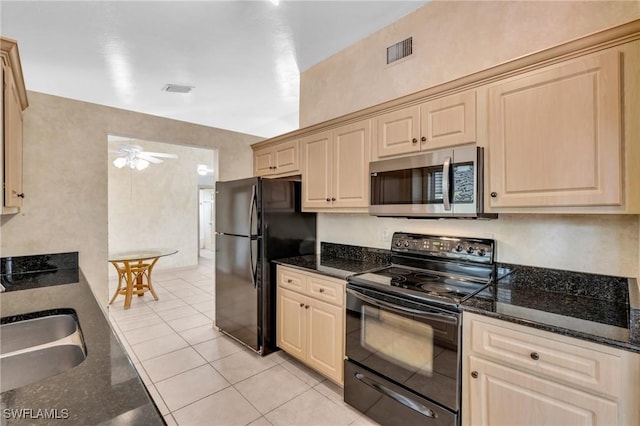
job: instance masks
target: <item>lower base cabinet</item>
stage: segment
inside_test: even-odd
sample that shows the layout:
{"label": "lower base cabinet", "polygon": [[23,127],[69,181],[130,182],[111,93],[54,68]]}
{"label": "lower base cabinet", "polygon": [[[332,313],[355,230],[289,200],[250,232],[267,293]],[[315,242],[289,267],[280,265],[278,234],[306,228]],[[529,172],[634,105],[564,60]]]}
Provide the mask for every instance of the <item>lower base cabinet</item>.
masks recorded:
{"label": "lower base cabinet", "polygon": [[470,404],[470,425],[515,425],[528,426],[551,425],[615,425],[622,424],[618,417],[618,403],[556,383],[552,380],[545,379],[475,357],[470,357],[469,364],[471,371],[477,373],[477,377],[469,381]]}
{"label": "lower base cabinet", "polygon": [[539,426],[554,425],[640,425],[640,408],[637,403],[640,397],[640,355],[630,352],[495,319],[465,312],[463,316],[463,378],[462,425],[506,425]]}
{"label": "lower base cabinet", "polygon": [[344,282],[316,274],[307,273],[278,265],[277,310],[277,345],[283,350],[338,384],[343,384],[344,338]]}

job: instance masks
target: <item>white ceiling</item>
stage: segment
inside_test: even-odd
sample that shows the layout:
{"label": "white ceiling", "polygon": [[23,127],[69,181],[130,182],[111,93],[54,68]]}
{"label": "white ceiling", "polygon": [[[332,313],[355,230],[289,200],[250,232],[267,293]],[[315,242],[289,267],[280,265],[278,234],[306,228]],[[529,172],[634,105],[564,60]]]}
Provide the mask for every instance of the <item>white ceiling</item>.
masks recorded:
{"label": "white ceiling", "polygon": [[[299,73],[423,5],[427,1],[282,1],[276,6],[270,0],[242,1],[69,1],[16,1],[0,0],[0,34],[18,40],[27,89],[69,98],[267,137],[278,135],[298,128]],[[167,93],[161,90],[166,83],[196,86],[190,94]]]}

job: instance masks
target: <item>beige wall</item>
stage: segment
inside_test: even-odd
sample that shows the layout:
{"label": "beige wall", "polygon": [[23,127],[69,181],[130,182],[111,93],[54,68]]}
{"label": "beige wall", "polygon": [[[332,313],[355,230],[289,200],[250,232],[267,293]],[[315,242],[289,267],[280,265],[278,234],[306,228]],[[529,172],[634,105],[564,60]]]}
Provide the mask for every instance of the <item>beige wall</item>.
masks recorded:
{"label": "beige wall", "polygon": [[[303,72],[300,79],[300,126],[304,127],[368,107],[482,70],[517,57],[540,50],[607,28],[640,18],[640,1],[614,1],[610,2],[578,1],[432,1],[414,12]],[[386,66],[386,47],[413,36],[413,56]]]}
{"label": "beige wall", "polygon": [[497,260],[502,262],[621,276],[638,276],[639,222],[637,215],[620,215],[596,216],[578,215],[574,216],[558,215],[502,215],[496,220],[440,220],[381,218],[360,214],[319,214],[318,239],[324,241],[389,249],[391,241],[382,238],[385,233],[388,237],[395,231],[442,235],[489,238],[497,239]]}
{"label": "beige wall", "polygon": [[[165,247],[177,249],[178,253],[159,260],[155,270],[195,267],[198,265],[198,242],[199,196],[197,166],[202,163],[210,167],[214,167],[214,150],[148,141],[133,140],[112,142],[108,143],[110,150],[117,150],[121,143],[131,143],[139,145],[147,152],[160,152],[177,155],[178,159],[165,159],[162,163],[149,165],[145,170],[133,170],[128,167],[118,169],[110,162],[118,156],[110,154],[108,168],[108,224],[109,251],[117,251],[148,247]],[[110,275],[115,275],[115,268],[109,268]]]}
{"label": "beige wall", "polygon": [[98,299],[104,306],[107,301],[108,193],[107,188],[109,159],[107,152],[107,137],[109,133],[185,145],[215,148],[219,149],[220,179],[224,180],[250,176],[252,155],[249,145],[261,139],[256,137],[187,123],[33,92],[28,93],[30,105],[24,116],[24,208],[20,214],[2,217],[1,256],[14,256],[71,251],[79,251],[80,265]]}
{"label": "beige wall", "polygon": [[[418,91],[581,36],[640,18],[640,2],[559,2],[527,1],[497,2],[432,1],[416,11],[304,72],[301,77],[300,123],[303,127]],[[319,214],[318,240],[385,248],[389,248],[389,240],[381,241],[381,234],[396,231],[487,237],[498,239],[498,257],[500,261],[555,268],[625,276],[640,276],[640,216],[501,215],[499,220],[438,221],[377,218],[362,214]],[[385,65],[385,47],[413,36],[414,55],[390,66]]]}

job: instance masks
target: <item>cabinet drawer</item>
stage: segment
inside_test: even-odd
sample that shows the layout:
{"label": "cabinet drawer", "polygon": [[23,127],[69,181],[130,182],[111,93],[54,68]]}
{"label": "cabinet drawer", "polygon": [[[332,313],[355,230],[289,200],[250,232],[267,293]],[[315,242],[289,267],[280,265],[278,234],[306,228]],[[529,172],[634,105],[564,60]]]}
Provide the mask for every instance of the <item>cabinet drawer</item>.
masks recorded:
{"label": "cabinet drawer", "polygon": [[278,275],[278,285],[281,287],[293,290],[302,293],[306,292],[306,285],[305,275],[294,270],[282,267],[277,267]]}
{"label": "cabinet drawer", "polygon": [[619,397],[622,380],[622,357],[600,351],[598,345],[591,345],[583,341],[490,318],[474,316],[470,322],[471,344],[470,351],[503,364],[510,364],[522,370],[544,375],[556,380],[615,397]]}
{"label": "cabinet drawer", "polygon": [[323,277],[308,275],[307,286],[307,294],[317,299],[342,307],[344,304],[344,293],[345,291],[344,282],[331,280]]}

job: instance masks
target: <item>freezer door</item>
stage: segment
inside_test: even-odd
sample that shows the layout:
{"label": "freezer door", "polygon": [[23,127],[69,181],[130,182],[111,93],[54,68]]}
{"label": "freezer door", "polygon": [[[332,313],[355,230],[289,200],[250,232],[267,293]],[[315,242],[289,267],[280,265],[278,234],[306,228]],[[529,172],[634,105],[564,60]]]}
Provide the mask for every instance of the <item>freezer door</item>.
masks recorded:
{"label": "freezer door", "polygon": [[260,240],[255,238],[216,234],[216,274],[215,281],[216,295],[215,299],[216,307],[216,326],[229,335],[256,351],[260,351],[262,344],[260,313],[259,309],[260,287],[261,281],[257,275],[257,269]]}
{"label": "freezer door", "polygon": [[258,196],[260,189],[260,181],[257,177],[233,181],[221,182],[216,183],[216,232],[220,233],[245,236],[258,234]]}

